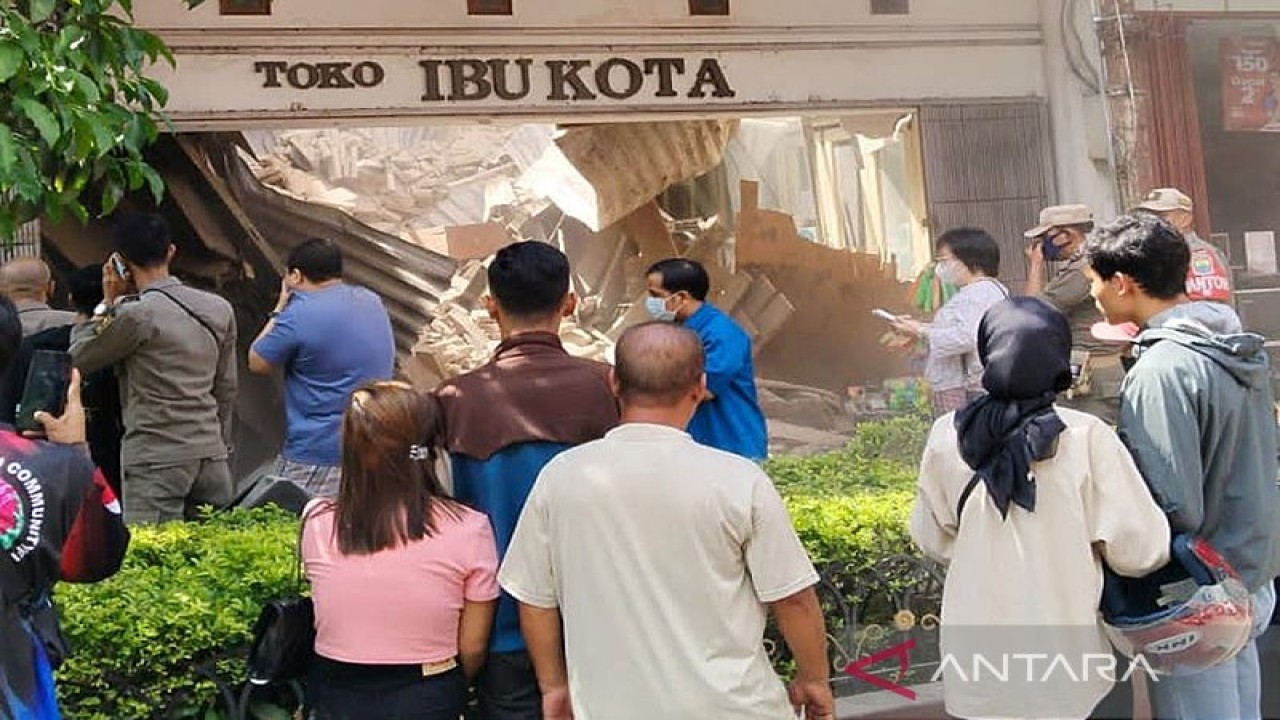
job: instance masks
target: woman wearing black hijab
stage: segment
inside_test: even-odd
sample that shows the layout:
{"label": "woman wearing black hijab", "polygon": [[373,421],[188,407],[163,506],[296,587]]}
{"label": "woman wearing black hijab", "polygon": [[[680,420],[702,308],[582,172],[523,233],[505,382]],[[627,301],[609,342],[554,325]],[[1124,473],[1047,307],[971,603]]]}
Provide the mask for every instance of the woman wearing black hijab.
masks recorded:
{"label": "woman wearing black hijab", "polygon": [[1111,428],[1095,416],[1054,406],[1055,395],[1070,386],[1070,330],[1065,316],[1042,300],[1020,296],[992,306],[980,323],[978,351],[985,368],[982,382],[987,394],[935,422],[922,461],[916,502],[910,522],[911,536],[926,554],[949,565],[942,605],[942,673],[948,714],[961,718],[1086,718],[1127,667],[1106,672],[1112,654],[1097,617],[1102,584],[1102,560],[1122,575],[1143,576],[1168,561],[1169,528],[1125,448]]}

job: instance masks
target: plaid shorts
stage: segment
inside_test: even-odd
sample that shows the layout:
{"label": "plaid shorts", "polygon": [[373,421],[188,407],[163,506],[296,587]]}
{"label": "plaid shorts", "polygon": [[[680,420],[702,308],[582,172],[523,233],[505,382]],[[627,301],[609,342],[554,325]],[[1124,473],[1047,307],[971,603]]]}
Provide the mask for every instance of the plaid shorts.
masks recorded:
{"label": "plaid shorts", "polygon": [[312,495],[318,497],[334,497],[338,494],[340,477],[340,466],[315,465],[293,462],[279,456],[272,474],[274,480],[288,480]]}

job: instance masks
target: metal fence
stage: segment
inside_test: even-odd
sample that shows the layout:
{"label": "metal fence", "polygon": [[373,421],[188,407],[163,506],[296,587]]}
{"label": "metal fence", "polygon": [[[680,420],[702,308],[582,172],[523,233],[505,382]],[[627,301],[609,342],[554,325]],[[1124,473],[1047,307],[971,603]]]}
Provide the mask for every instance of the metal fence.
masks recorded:
{"label": "metal fence", "polygon": [[[820,582],[816,588],[827,624],[832,683],[837,695],[845,696],[886,689],[890,686],[910,686],[930,681],[940,663],[939,632],[941,601],[945,571],[939,564],[918,556],[902,554],[885,557],[871,563],[827,562],[818,564]],[[792,661],[790,653],[773,623],[766,633],[766,646],[776,667],[785,672]],[[849,672],[851,665],[858,666],[858,672]],[[882,681],[869,680],[867,676],[878,678]]]}
{"label": "metal fence", "polygon": [[0,238],[0,263],[6,262],[19,257],[39,257],[41,253],[41,228],[39,220],[34,220],[21,226],[13,238]]}

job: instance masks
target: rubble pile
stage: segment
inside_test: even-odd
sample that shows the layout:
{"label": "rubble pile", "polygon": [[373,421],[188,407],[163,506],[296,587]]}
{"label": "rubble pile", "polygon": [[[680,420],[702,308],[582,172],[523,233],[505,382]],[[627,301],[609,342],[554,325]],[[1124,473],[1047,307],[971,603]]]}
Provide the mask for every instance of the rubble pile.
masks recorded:
{"label": "rubble pile", "polygon": [[514,127],[468,126],[453,128],[375,128],[307,130],[249,134],[257,156],[256,174],[263,183],[306,201],[337,208],[378,230],[440,252],[440,236],[444,227],[486,222],[494,205],[541,208],[547,204],[523,189],[517,181],[535,156],[550,146],[555,128],[546,124]]}
{"label": "rubble pile", "polygon": [[[486,290],[485,271],[488,261],[472,261],[465,264],[456,274],[451,288],[443,294],[435,311],[434,318],[422,331],[405,368],[414,383],[427,388],[447,379],[478,368],[489,360],[501,340],[499,327],[484,308],[483,297]],[[567,351],[576,356],[608,362],[612,360],[613,341],[599,332],[580,324],[576,318],[566,318],[561,327],[561,339]]]}
{"label": "rubble pile", "polygon": [[[247,134],[257,156],[249,165],[261,183],[289,196],[338,209],[366,225],[457,262],[450,286],[424,307],[430,315],[400,367],[412,381],[426,388],[487,363],[499,342],[499,328],[485,309],[486,265],[501,247],[523,239],[557,245],[570,259],[577,310],[563,324],[561,336],[570,354],[611,361],[614,342],[629,325],[646,320],[644,268],[661,259],[681,255],[701,262],[711,275],[711,302],[733,317],[752,337],[758,374],[787,381],[760,380],[760,396],[774,453],[810,453],[842,447],[855,424],[844,398],[845,384],[858,376],[847,361],[864,362],[858,343],[871,315],[836,310],[895,289],[894,268],[873,255],[822,247],[799,235],[791,215],[759,208],[756,183],[742,182],[740,212],[733,218],[726,200],[712,204],[719,214],[676,218],[666,213],[656,194],[717,164],[735,125],[699,121],[618,126],[576,126],[562,132],[551,126],[355,129]],[[399,292],[398,287],[372,287],[384,295]],[[377,281],[397,284],[394,274]]]}

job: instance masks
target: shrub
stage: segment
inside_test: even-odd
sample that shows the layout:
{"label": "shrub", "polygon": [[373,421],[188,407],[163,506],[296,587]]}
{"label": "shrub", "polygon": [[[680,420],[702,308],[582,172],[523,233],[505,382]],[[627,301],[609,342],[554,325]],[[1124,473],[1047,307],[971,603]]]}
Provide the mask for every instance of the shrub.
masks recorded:
{"label": "shrub", "polygon": [[879,490],[906,490],[914,487],[917,467],[930,426],[927,417],[914,415],[860,424],[846,447],[840,450],[808,457],[783,456],[769,460],[766,469],[783,495],[858,496]]}
{"label": "shrub", "polygon": [[244,656],[253,624],[263,603],[291,589],[297,518],[275,508],[217,514],[199,523],[176,523],[134,529],[129,554],[121,571],[107,582],[87,586],[59,585],[55,597],[73,653],[58,674],[59,693],[66,717],[98,720],[158,717],[202,717],[218,695],[216,685],[206,673],[232,685],[244,681]]}
{"label": "shrub", "polygon": [[918,414],[861,424],[845,449],[808,457],[781,457],[770,460],[765,467],[784,497],[798,533],[816,563],[831,561],[872,563],[889,554],[915,553],[907,531],[907,520],[913,500],[918,464],[929,428],[929,419]]}

